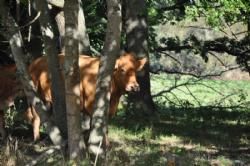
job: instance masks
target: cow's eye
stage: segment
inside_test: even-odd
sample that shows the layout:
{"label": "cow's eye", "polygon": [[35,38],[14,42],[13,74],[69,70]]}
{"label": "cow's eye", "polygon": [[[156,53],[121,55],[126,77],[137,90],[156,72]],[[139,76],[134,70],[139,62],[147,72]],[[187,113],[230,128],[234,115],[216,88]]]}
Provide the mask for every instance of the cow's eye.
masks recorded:
{"label": "cow's eye", "polygon": [[121,68],[121,70],[120,70],[122,74],[125,74],[126,73],[125,69]]}

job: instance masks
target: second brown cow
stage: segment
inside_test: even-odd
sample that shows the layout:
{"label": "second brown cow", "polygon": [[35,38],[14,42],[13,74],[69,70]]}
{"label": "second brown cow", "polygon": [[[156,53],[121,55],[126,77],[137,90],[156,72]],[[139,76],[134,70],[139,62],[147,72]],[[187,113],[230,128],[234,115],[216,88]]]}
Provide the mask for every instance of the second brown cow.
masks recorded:
{"label": "second brown cow", "polygon": [[16,76],[16,65],[14,64],[10,64],[12,65],[1,66],[0,69],[0,134],[3,139],[6,135],[6,133],[4,127],[4,121],[5,123],[4,114],[4,110],[14,104],[14,101],[15,97],[21,93],[22,93],[22,88],[21,84],[18,80]]}

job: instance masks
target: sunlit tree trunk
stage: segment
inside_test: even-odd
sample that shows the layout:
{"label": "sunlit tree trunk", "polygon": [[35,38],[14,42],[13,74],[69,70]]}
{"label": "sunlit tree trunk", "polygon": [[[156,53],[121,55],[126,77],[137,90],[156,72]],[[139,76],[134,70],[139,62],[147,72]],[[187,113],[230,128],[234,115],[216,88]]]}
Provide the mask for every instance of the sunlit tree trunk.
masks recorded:
{"label": "sunlit tree trunk", "polygon": [[90,55],[91,51],[90,53],[90,43],[89,38],[86,27],[84,12],[82,6],[80,6],[80,9],[78,17],[78,21],[79,25],[78,24],[79,36],[79,53],[81,54]]}
{"label": "sunlit tree trunk", "polygon": [[64,82],[62,77],[61,72],[56,45],[55,31],[53,27],[50,19],[50,15],[47,3],[46,1],[35,0],[36,6],[37,11],[42,13],[40,14],[39,20],[41,27],[42,34],[45,47],[45,54],[47,55],[48,59],[48,65],[49,71],[51,74],[51,81],[52,85],[51,85],[53,105],[53,113],[55,120],[56,123],[59,127],[62,133],[65,138],[67,137],[67,127],[66,114],[65,95],[65,91]]}
{"label": "sunlit tree trunk", "polygon": [[47,0],[48,3],[59,8],[63,8],[64,6],[64,0]]}
{"label": "sunlit tree trunk", "polygon": [[59,35],[57,37],[57,45],[58,51],[60,54],[65,52],[64,35],[65,37],[65,25],[64,12],[62,8],[55,7],[54,6],[51,10],[52,15],[56,23],[58,29]]}
{"label": "sunlit tree trunk", "polygon": [[[53,5],[57,7],[53,10],[55,13],[55,18],[58,28],[60,36],[59,42],[60,46],[60,52],[64,53],[65,51],[64,39],[65,31],[65,22],[63,9],[64,5],[64,0],[47,0]],[[80,9],[78,17],[79,43],[79,54],[91,55],[90,54],[90,43],[88,34],[86,28],[84,13],[84,12],[80,3]]]}
{"label": "sunlit tree trunk", "polygon": [[100,146],[104,141],[106,144],[107,122],[107,113],[109,109],[111,77],[115,64],[118,55],[119,55],[121,35],[121,4],[120,0],[107,0],[107,13],[108,21],[103,51],[103,55],[101,58],[100,66],[97,81],[97,86],[95,98],[94,107],[92,118],[91,129],[89,141],[89,149],[88,147],[90,153],[96,155],[101,154],[102,158],[105,156],[106,146]]}
{"label": "sunlit tree trunk", "polygon": [[78,17],[80,5],[80,0],[67,0],[64,7],[65,21],[65,60],[64,64],[65,72],[65,77],[66,99],[67,114],[68,128],[68,137],[69,155],[70,159],[78,161],[84,156],[83,151],[84,146],[84,141],[81,142],[82,137],[81,136],[81,125],[80,105],[81,101],[80,94],[80,81],[79,62],[78,64],[79,58],[79,49],[78,44],[79,46],[78,31]]}
{"label": "sunlit tree trunk", "polygon": [[[128,52],[132,52],[136,54],[138,58],[139,57],[147,57],[149,61],[148,48],[148,29],[147,20],[146,1],[144,0],[126,0],[125,3],[125,18],[126,40],[126,48]],[[143,71],[139,73],[138,78],[138,82],[140,85],[140,92],[135,94],[130,94],[129,97],[129,103],[133,103],[134,106],[137,111],[142,110],[146,113],[151,113],[155,111],[155,107],[152,98],[150,88],[149,65],[149,63],[147,63],[144,68]]]}

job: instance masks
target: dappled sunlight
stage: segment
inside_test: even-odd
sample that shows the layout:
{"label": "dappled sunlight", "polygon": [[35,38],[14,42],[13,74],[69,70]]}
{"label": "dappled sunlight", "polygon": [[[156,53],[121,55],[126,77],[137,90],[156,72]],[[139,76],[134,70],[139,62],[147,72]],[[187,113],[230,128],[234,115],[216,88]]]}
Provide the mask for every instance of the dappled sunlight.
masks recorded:
{"label": "dappled sunlight", "polygon": [[123,113],[122,111],[110,121],[111,125],[109,135],[111,139],[111,147],[110,155],[114,153],[123,154],[124,158],[118,156],[119,160],[130,165],[143,165],[147,164],[164,165],[169,161],[174,161],[176,165],[233,165],[238,163],[242,165],[250,163],[250,138],[250,123],[249,100],[250,102],[248,83],[244,81],[236,81],[206,80],[200,80],[196,83],[194,78],[189,84],[181,84],[190,78],[185,78],[176,82],[182,86],[171,89],[175,82],[169,77],[163,80],[158,78],[164,78],[162,75],[159,77],[151,77],[153,94],[159,93],[163,88],[167,91],[154,98],[157,105],[159,116],[158,118],[136,115],[136,113]]}
{"label": "dappled sunlight", "polygon": [[44,30],[44,34],[45,32],[46,36],[52,39],[55,37],[53,31],[52,32],[52,27],[50,26],[46,27],[42,27]]}
{"label": "dappled sunlight", "polygon": [[183,140],[179,137],[175,136],[177,135],[166,136],[162,135],[163,136],[159,136],[158,141],[158,143],[164,145],[164,144],[168,144],[172,146],[175,146],[183,142]]}
{"label": "dappled sunlight", "polygon": [[[117,117],[111,121],[110,133],[111,143],[112,148],[110,154],[113,151],[121,152],[126,154],[130,160],[128,161],[136,160],[136,162],[149,163],[157,163],[161,164],[167,161],[170,156],[174,156],[175,160],[182,163],[189,162],[191,166],[195,163],[199,164],[206,163],[222,162],[220,156],[223,156],[227,162],[234,162],[235,160],[239,160],[244,163],[249,162],[248,158],[249,154],[249,138],[244,134],[247,134],[247,126],[243,126],[227,127],[227,124],[223,125],[219,124],[215,125],[205,122],[192,122],[185,120],[172,117],[173,119],[169,118],[167,114],[160,114],[160,121],[155,120],[149,121],[141,119],[137,119],[137,117],[124,119],[121,117]],[[231,152],[226,150],[233,149],[238,151]],[[154,157],[158,154],[158,158]]]}
{"label": "dappled sunlight", "polygon": [[107,50],[111,51],[114,50],[115,47],[116,49],[117,45],[117,44],[115,40],[113,40],[110,44],[109,49]]}

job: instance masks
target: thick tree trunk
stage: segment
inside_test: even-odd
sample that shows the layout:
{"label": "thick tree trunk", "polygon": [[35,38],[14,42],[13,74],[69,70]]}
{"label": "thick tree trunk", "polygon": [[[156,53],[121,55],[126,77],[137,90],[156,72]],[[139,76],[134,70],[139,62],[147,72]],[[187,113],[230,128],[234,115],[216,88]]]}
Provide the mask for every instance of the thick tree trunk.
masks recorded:
{"label": "thick tree trunk", "polygon": [[64,82],[62,77],[61,72],[58,56],[56,48],[56,39],[54,35],[54,30],[52,26],[51,21],[49,17],[49,10],[46,1],[35,0],[35,4],[36,2],[37,11],[41,12],[40,18],[39,16],[39,21],[41,25],[41,29],[44,41],[45,47],[45,52],[48,58],[48,65],[49,71],[51,75],[52,88],[53,112],[54,117],[56,123],[60,129],[62,133],[65,138],[67,137],[67,127],[66,114],[65,95],[65,91]]}
{"label": "thick tree trunk", "polygon": [[79,161],[83,156],[84,141],[81,141],[83,137],[81,137],[81,118],[80,111],[81,107],[80,106],[82,102],[80,92],[80,81],[79,62],[78,64],[79,58],[79,51],[78,44],[79,46],[78,31],[78,18],[80,5],[79,0],[66,0],[64,9],[65,17],[65,56],[65,60],[64,64],[65,70],[65,80],[66,94],[66,98],[68,129],[68,137],[69,155],[70,159],[74,160]]}
{"label": "thick tree trunk", "polygon": [[[144,0],[126,0],[125,3],[126,7],[125,8],[125,18],[126,40],[126,48],[128,52],[132,52],[136,54],[138,58],[139,57],[147,57],[149,61],[148,48],[148,31],[147,20],[146,1]],[[138,75],[138,82],[140,85],[140,92],[135,94],[130,94],[129,97],[129,103],[133,103],[137,111],[142,110],[146,113],[151,113],[155,111],[155,108],[154,103],[152,99],[150,88],[149,65],[149,63],[147,63],[142,71]]]}
{"label": "thick tree trunk", "polygon": [[4,1],[0,1],[0,12],[1,20],[3,21],[6,32],[2,34],[4,34],[5,38],[9,40],[9,42],[13,56],[17,66],[17,69],[19,73],[19,78],[22,83],[26,96],[28,100],[28,103],[34,107],[38,113],[41,119],[41,121],[48,121],[48,133],[49,133],[54,144],[58,145],[62,143],[62,138],[60,137],[60,133],[58,129],[53,123],[50,119],[50,113],[49,115],[46,107],[42,101],[38,96],[35,89],[33,82],[32,82],[27,70],[27,67],[24,62],[25,56],[23,49],[23,43],[22,38],[17,25],[15,21],[10,15],[8,11],[8,7],[4,4]]}
{"label": "thick tree trunk", "polygon": [[117,57],[119,55],[121,35],[121,4],[120,0],[107,0],[107,7],[108,21],[103,51],[103,55],[101,58],[100,66],[97,81],[97,86],[95,98],[93,114],[92,116],[91,129],[89,141],[89,153],[96,155],[101,154],[105,156],[105,146],[99,146],[102,142],[106,142],[107,124],[107,113],[109,109],[110,97],[110,92],[111,78]]}

